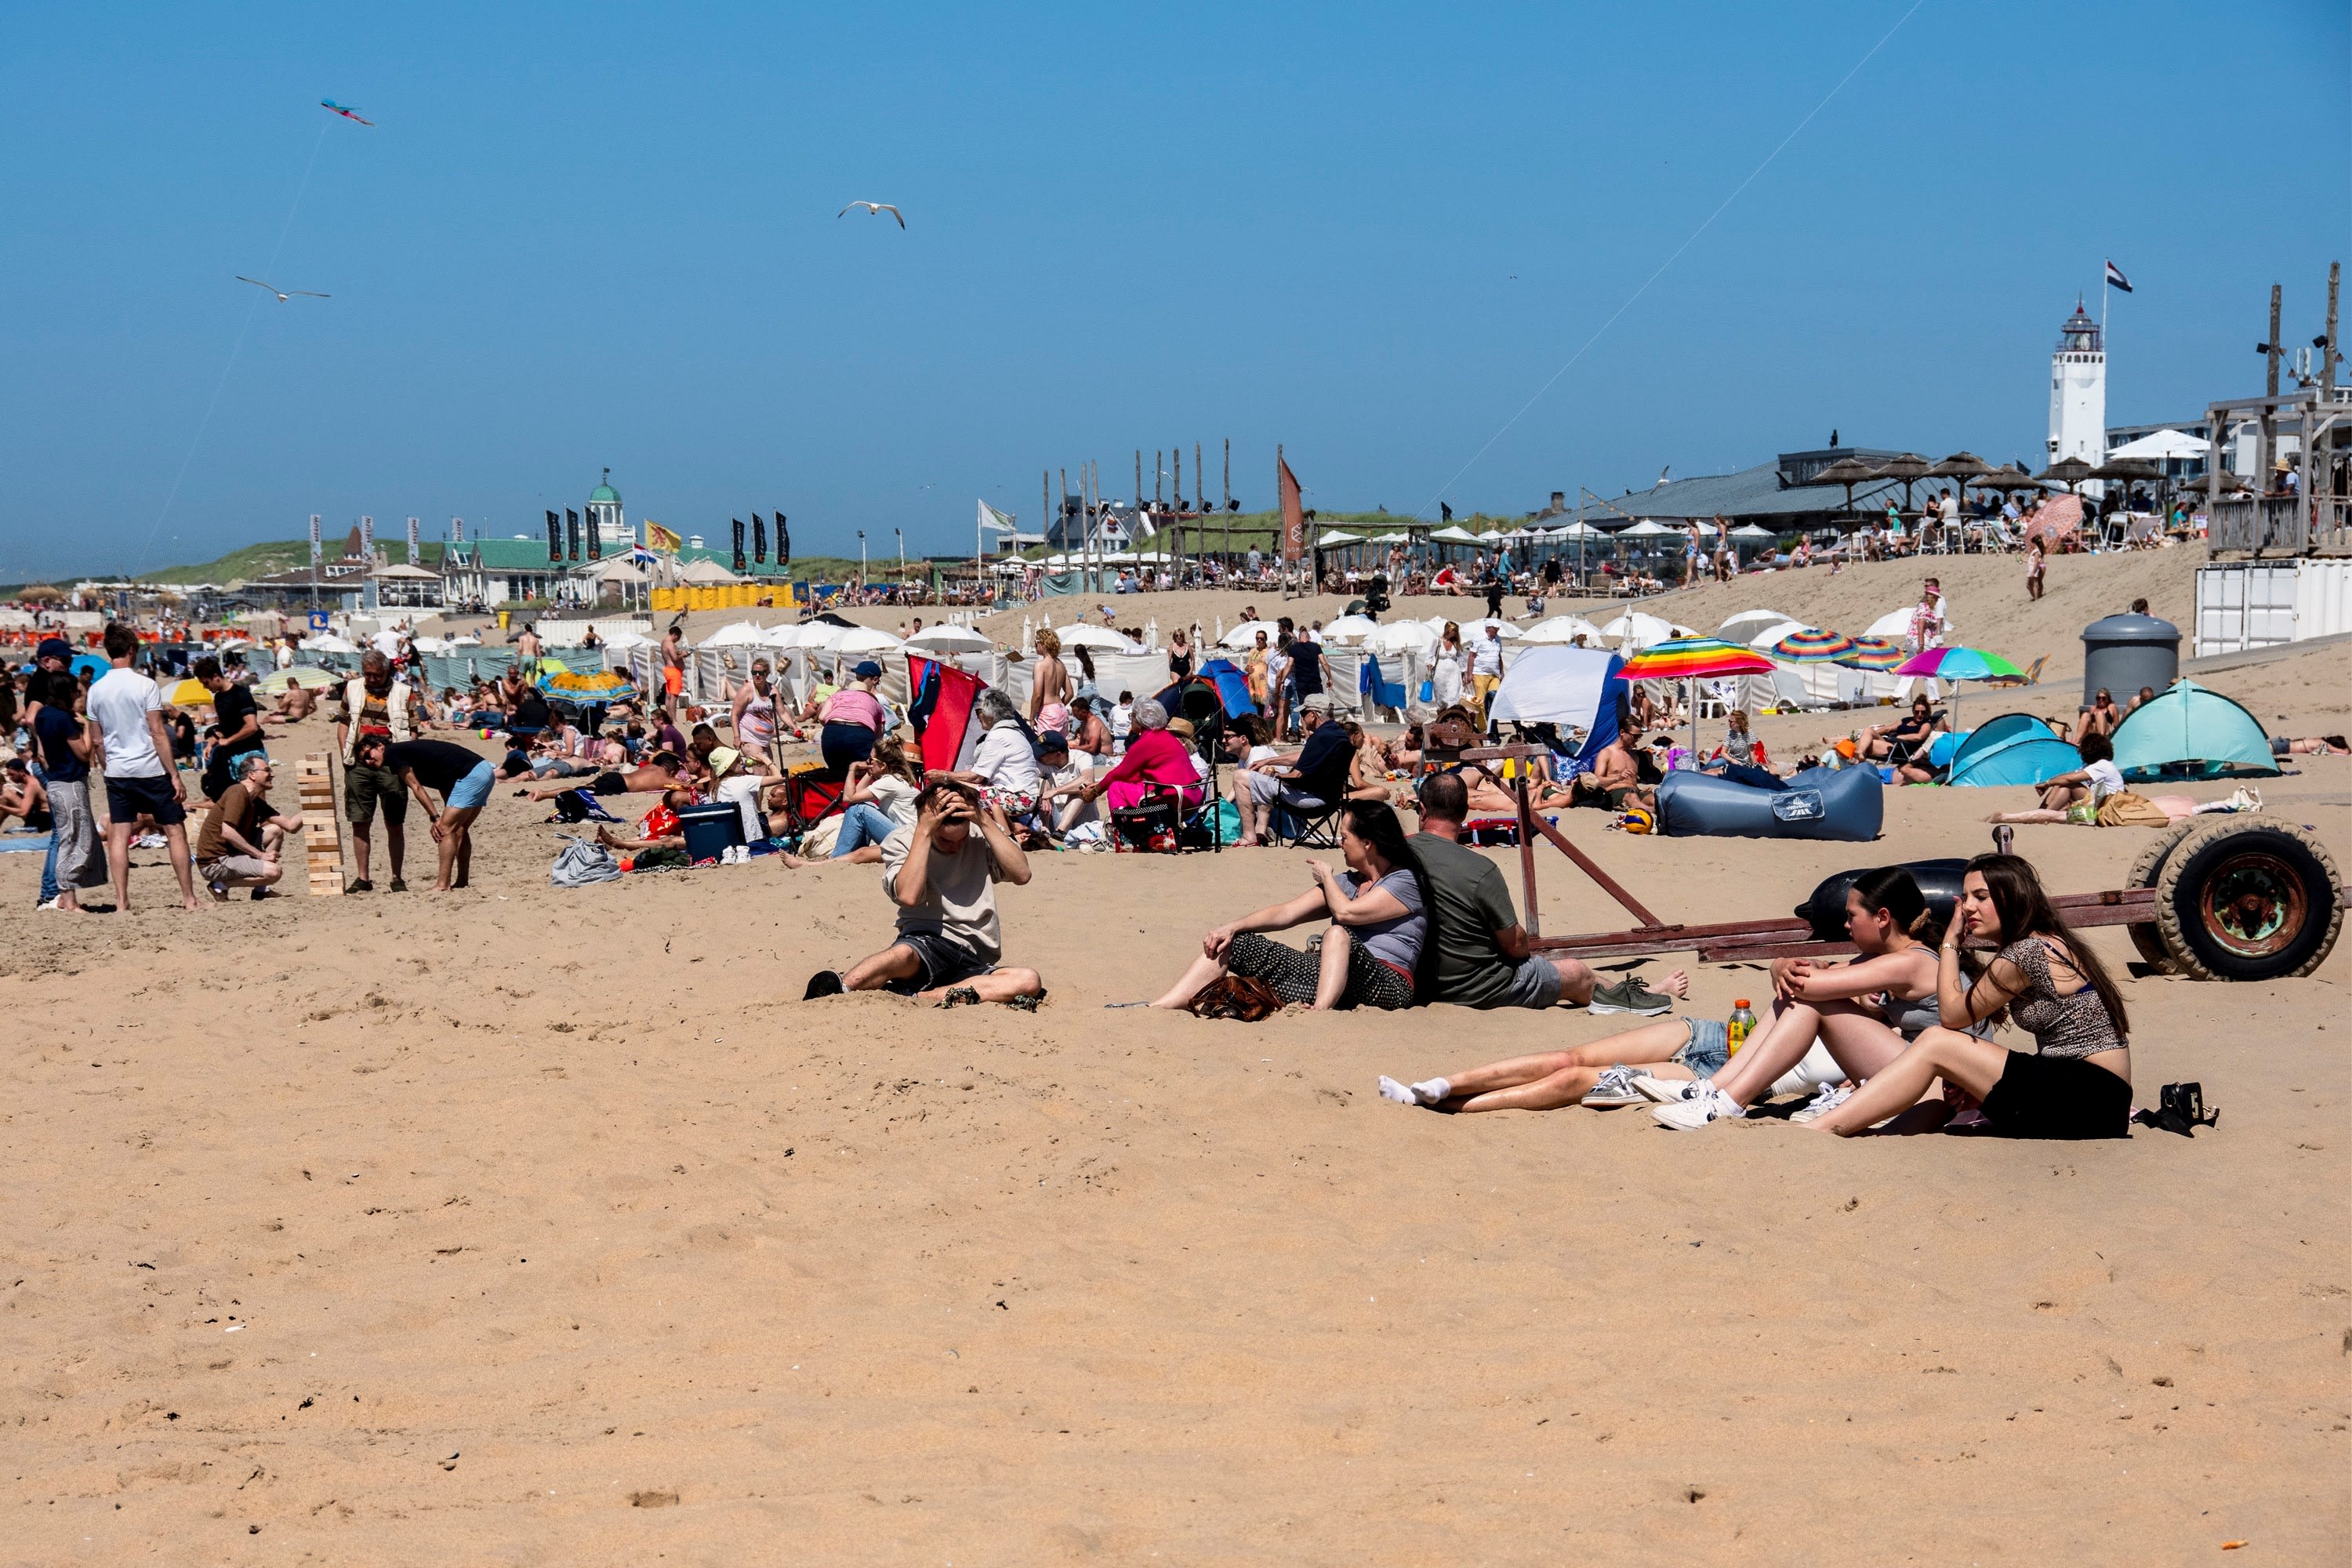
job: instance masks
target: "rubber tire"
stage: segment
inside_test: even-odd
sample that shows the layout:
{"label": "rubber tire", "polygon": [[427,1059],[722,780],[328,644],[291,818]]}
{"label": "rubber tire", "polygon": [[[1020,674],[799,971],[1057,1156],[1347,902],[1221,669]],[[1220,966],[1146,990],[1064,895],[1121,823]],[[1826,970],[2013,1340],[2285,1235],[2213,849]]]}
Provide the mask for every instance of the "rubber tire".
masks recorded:
{"label": "rubber tire", "polygon": [[[2141,850],[2124,885],[2126,889],[2155,889],[2169,855],[2186,837],[2210,826],[2210,821],[2193,816],[2157,833]],[[2141,958],[2156,974],[2184,973],[2168,949],[2159,925],[2154,921],[2126,926],[2127,933]]]}
{"label": "rubber tire", "polygon": [[[2181,973],[2200,980],[2262,981],[2303,976],[2316,969],[2332,950],[2342,925],[2341,879],[2330,856],[2316,837],[2298,825],[2263,816],[2247,820],[2225,818],[2188,837],[2166,857],[2158,885],[2158,924],[2168,953]],[[2301,880],[2308,911],[2303,935],[2281,952],[2254,958],[2234,953],[2214,942],[2203,929],[2199,898],[2211,871],[2226,857],[2256,847],[2277,857]]]}

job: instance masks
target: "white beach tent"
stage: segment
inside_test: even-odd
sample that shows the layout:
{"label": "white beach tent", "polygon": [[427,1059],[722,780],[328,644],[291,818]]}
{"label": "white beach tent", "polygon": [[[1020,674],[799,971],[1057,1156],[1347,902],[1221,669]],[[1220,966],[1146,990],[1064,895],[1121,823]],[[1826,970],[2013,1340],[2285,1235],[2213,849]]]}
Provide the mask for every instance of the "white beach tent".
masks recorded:
{"label": "white beach tent", "polygon": [[905,645],[910,651],[936,655],[990,652],[993,646],[988,637],[968,627],[941,623],[929,626],[908,637]]}
{"label": "white beach tent", "polygon": [[1360,646],[1381,630],[1380,624],[1364,616],[1342,616],[1327,624],[1322,630],[1320,640],[1327,644],[1349,647]]}
{"label": "white beach tent", "polygon": [[1724,620],[1717,628],[1717,635],[1727,640],[1749,641],[1754,632],[1741,632],[1739,628],[1749,626],[1777,626],[1790,623],[1793,618],[1779,611],[1760,608],[1740,612]]}
{"label": "white beach tent", "polygon": [[1609,672],[1618,657],[1611,650],[1546,645],[1524,649],[1506,673],[1489,708],[1489,717],[1496,721],[1553,722],[1590,731],[1599,710]]}
{"label": "white beach tent", "polygon": [[744,580],[712,560],[697,560],[685,567],[679,574],[679,580],[684,584],[695,585],[719,585],[737,584]]}
{"label": "white beach tent", "polygon": [[2165,428],[2115,448],[2106,454],[2108,460],[2126,459],[2201,459],[2210,457],[2210,444],[2205,438],[2189,436],[2179,430]]}
{"label": "white beach tent", "polygon": [[1915,607],[1907,605],[1886,613],[1870,625],[1864,635],[1875,637],[1906,640],[1912,636]]}
{"label": "white beach tent", "polygon": [[1265,631],[1270,645],[1277,638],[1281,628],[1276,623],[1262,620],[1239,623],[1218,640],[1218,647],[1237,649],[1247,649],[1254,646],[1255,633]]}
{"label": "white beach tent", "polygon": [[1365,542],[1365,536],[1336,529],[1329,529],[1315,541],[1318,548],[1334,547]]}
{"label": "white beach tent", "polygon": [[1680,531],[1663,525],[1652,520],[1644,519],[1620,531],[1615,537],[1623,538],[1648,538],[1664,537]]}
{"label": "white beach tent", "polygon": [[[1494,617],[1482,617],[1476,621],[1457,621],[1465,646],[1474,641],[1483,640],[1486,629],[1491,626],[1498,630],[1502,641],[1519,641],[1526,634],[1511,622]],[[1433,631],[1441,635],[1448,617],[1438,616],[1429,622]]]}
{"label": "white beach tent", "polygon": [[1056,635],[1065,651],[1081,646],[1093,649],[1118,653],[1139,652],[1139,645],[1118,631],[1106,627],[1079,623],[1057,629]]}
{"label": "white beach tent", "polygon": [[1429,539],[1434,542],[1477,545],[1486,542],[1486,537],[1471,533],[1458,525],[1452,525],[1431,531]]}
{"label": "white beach tent", "polygon": [[1731,531],[1729,537],[1738,539],[1766,540],[1779,537],[1774,531],[1749,522]]}
{"label": "white beach tent", "polygon": [[1423,622],[1407,620],[1386,624],[1381,626],[1372,645],[1383,652],[1418,652],[1428,647],[1437,640],[1439,632]]}
{"label": "white beach tent", "polygon": [[845,630],[830,644],[830,651],[844,657],[894,650],[902,646],[902,640],[894,634],[879,628],[858,626]]}
{"label": "white beach tent", "polygon": [[1626,652],[1637,651],[1679,637],[1689,637],[1698,635],[1689,628],[1676,626],[1657,616],[1642,612],[1627,612],[1604,624],[1600,629],[1603,637],[1620,642]]}
{"label": "white beach tent", "polygon": [[768,641],[768,630],[754,622],[741,621],[720,627],[695,646],[701,647],[726,647],[772,646]]}
{"label": "white beach tent", "polygon": [[1585,637],[1589,646],[1600,646],[1605,639],[1600,627],[1583,617],[1572,615],[1560,615],[1546,618],[1525,630],[1522,639],[1528,645],[1569,645],[1579,636]]}

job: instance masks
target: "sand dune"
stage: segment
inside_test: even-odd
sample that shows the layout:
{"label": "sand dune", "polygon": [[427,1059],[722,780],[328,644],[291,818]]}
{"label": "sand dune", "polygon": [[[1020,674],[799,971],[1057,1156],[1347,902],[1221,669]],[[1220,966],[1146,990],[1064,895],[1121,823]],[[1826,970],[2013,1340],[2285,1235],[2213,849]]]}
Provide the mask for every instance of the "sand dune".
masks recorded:
{"label": "sand dune", "polygon": [[[1769,1121],[1673,1136],[1633,1111],[1446,1119],[1379,1102],[1371,1083],[1609,1032],[1586,1014],[1284,1016],[1255,1027],[1103,1008],[1163,985],[1208,924],[1304,886],[1301,852],[1157,858],[1050,856],[1004,905],[1009,943],[1053,988],[1040,1014],[940,1012],[877,995],[801,1004],[806,973],[878,946],[887,921],[872,868],[716,868],[566,892],[545,882],[556,832],[503,794],[488,810],[470,896],[383,895],[167,912],[164,870],[142,863],[131,916],[20,918],[0,979],[19,1026],[6,1064],[5,1373],[0,1423],[13,1524],[7,1561],[1034,1562],[2182,1561],[2240,1539],[2270,1562],[2339,1561],[2351,1540],[2345,1347],[2352,1342],[2345,950],[2311,979],[2257,986],[2129,980],[2139,1089],[2195,1077],[2224,1114],[2218,1131],[2071,1148],[1944,1137],[1841,1143]],[[1980,814],[2015,793],[1906,790],[1873,847],[1631,838],[1576,823],[1580,843],[1672,920],[1783,912],[1830,870],[1981,847]],[[2295,728],[2340,711],[2349,655],[2328,648],[2213,679]],[[2352,855],[2352,763],[2325,759],[2263,787],[2270,807]],[[2019,837],[2054,888],[2115,886],[2140,836],[2053,827]],[[2048,640],[2135,593],[2186,593],[2155,555],[2099,584],[2054,564]],[[1550,932],[1620,924],[1613,907],[1547,851],[1540,919]],[[2016,656],[2031,624],[1957,564],[1946,569],[1966,630]],[[1766,987],[1757,969],[1696,968],[1691,1010],[1715,1017]],[[1916,575],[1809,581],[1866,609]],[[28,910],[37,857],[0,857],[4,896]],[[1779,582],[1726,603],[1804,610]],[[1775,749],[1832,720],[1772,720]],[[285,756],[323,744],[317,723],[272,747]]]}

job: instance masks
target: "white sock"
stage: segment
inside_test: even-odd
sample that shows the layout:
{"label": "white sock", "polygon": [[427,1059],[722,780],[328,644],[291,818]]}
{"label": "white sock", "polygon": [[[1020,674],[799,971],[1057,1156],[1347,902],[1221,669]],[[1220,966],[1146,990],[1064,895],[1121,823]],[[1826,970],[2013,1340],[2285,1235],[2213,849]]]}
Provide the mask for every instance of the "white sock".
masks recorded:
{"label": "white sock", "polygon": [[1412,1085],[1410,1090],[1423,1105],[1433,1105],[1452,1097],[1453,1091],[1449,1080],[1441,1076]]}
{"label": "white sock", "polygon": [[1383,1074],[1379,1078],[1378,1088],[1381,1097],[1387,1100],[1404,1105],[1417,1105],[1419,1101],[1413,1090],[1407,1086]]}

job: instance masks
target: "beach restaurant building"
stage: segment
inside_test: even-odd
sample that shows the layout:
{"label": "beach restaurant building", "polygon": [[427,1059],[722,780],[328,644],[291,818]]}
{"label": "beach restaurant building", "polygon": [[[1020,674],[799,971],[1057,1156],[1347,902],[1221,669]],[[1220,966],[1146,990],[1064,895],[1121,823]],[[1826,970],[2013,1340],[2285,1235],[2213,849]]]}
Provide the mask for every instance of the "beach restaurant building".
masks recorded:
{"label": "beach restaurant building", "polygon": [[[1676,526],[1688,520],[1705,523],[1720,515],[1735,525],[1753,524],[1780,535],[1834,527],[1838,519],[1883,510],[1890,497],[1900,504],[1905,488],[1897,479],[1868,480],[1853,486],[1851,512],[1845,485],[1813,483],[1814,477],[1842,459],[1853,458],[1874,468],[1903,455],[1893,450],[1837,447],[1780,454],[1773,462],[1729,473],[1668,480],[1644,489],[1570,508],[1559,502],[1535,516],[1545,527],[1575,521],[1611,530],[1635,519],[1651,519]],[[1913,502],[1943,494],[1952,481],[1929,478],[1913,483]]]}

